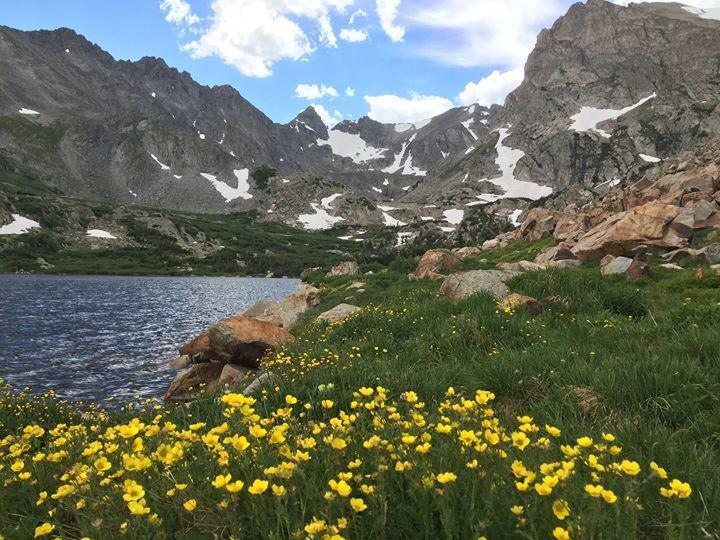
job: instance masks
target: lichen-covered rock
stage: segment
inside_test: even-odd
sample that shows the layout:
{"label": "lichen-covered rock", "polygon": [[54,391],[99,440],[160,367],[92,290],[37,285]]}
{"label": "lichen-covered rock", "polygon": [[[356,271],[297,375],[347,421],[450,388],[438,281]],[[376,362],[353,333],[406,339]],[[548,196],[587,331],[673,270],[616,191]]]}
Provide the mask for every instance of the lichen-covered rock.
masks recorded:
{"label": "lichen-covered rock", "polygon": [[342,303],[327,311],[319,315],[317,319],[322,322],[329,323],[329,324],[343,320],[363,310],[359,307],[351,304]]}
{"label": "lichen-covered rock", "polygon": [[455,302],[462,300],[480,292],[488,292],[498,300],[505,298],[510,292],[505,281],[517,274],[516,272],[499,270],[473,270],[453,274],[445,278],[440,290],[441,295]]}
{"label": "lichen-covered rock", "polygon": [[448,249],[432,249],[425,252],[421,258],[415,271],[411,276],[415,279],[423,279],[427,278],[434,279],[442,279],[441,271],[453,271],[461,262],[459,257]]}
{"label": "lichen-covered rock", "polygon": [[360,271],[358,263],[354,261],[346,261],[338,264],[333,267],[326,275],[326,277],[351,276],[358,275]]}

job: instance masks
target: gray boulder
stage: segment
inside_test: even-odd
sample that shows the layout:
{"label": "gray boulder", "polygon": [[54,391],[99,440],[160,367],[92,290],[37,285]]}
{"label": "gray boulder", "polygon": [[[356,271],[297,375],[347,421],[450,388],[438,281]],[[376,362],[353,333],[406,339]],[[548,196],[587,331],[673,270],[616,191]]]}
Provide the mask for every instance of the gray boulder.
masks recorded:
{"label": "gray boulder", "polygon": [[517,274],[517,272],[502,270],[474,270],[470,271],[455,273],[445,278],[440,290],[440,294],[454,302],[462,300],[480,292],[487,292],[492,294],[498,301],[506,297],[511,293],[504,282]]}
{"label": "gray boulder", "polygon": [[317,320],[328,323],[334,323],[345,319],[361,311],[361,308],[350,304],[342,303],[327,311],[318,316]]}

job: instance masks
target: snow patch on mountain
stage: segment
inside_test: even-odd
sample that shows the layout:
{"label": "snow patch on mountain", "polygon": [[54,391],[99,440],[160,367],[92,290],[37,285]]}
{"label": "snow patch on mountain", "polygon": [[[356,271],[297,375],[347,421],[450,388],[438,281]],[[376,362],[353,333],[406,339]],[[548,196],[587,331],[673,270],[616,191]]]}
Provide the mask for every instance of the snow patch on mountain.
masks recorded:
{"label": "snow patch on mountain", "polygon": [[335,200],[343,195],[342,193],[336,193],[332,195],[321,199],[321,204],[322,208],[327,209],[332,209],[332,204]]}
{"label": "snow patch on mountain", "polygon": [[478,139],[478,135],[469,127],[475,122],[473,118],[470,119],[462,122],[461,123],[471,135],[475,141]]}
{"label": "snow patch on mountain", "polygon": [[344,218],[330,215],[320,204],[314,203],[310,203],[311,206],[315,213],[313,214],[302,214],[298,216],[298,221],[303,225],[305,229],[312,230],[326,230],[332,228],[337,223],[344,221]]}
{"label": "snow patch on mountain", "polygon": [[26,108],[22,108],[18,110],[19,114],[26,115],[30,115],[32,116],[41,114],[39,112],[31,109]]}
{"label": "snow patch on mountain", "polygon": [[516,209],[511,212],[508,216],[508,220],[512,225],[516,227],[520,225],[520,223],[518,220],[519,216],[522,214],[523,210],[521,209]]}
{"label": "snow patch on mountain", "polygon": [[651,163],[658,163],[662,161],[660,158],[645,154],[641,153],[638,156],[646,162]]}
{"label": "snow patch on mountain", "polygon": [[535,200],[550,195],[554,189],[547,186],[543,186],[533,182],[516,179],[514,174],[517,164],[526,154],[521,150],[511,148],[503,144],[505,140],[510,134],[507,128],[498,129],[500,136],[496,145],[496,151],[498,155],[495,162],[501,172],[501,177],[480,180],[480,182],[487,181],[501,187],[504,191],[503,195],[486,194],[480,195],[479,199],[484,202],[493,202],[500,199],[517,198],[523,198]]}
{"label": "snow patch on mountain", "polygon": [[12,214],[13,221],[10,223],[0,227],[0,235],[19,235],[28,233],[31,229],[38,228],[42,228],[38,222],[22,216],[18,214]]}
{"label": "snow patch on mountain", "polygon": [[86,233],[88,237],[98,238],[103,239],[116,239],[116,237],[109,232],[99,229],[89,229]]}
{"label": "snow patch on mountain", "polygon": [[642,105],[657,96],[656,92],[634,104],[622,109],[602,109],[591,107],[582,107],[580,112],[571,117],[572,123],[569,129],[579,132],[594,132],[605,138],[609,138],[612,136],[605,131],[597,127],[598,124],[609,120],[614,120]]}
{"label": "snow patch on mountain", "polygon": [[216,176],[208,173],[201,173],[202,176],[211,182],[213,186],[224,198],[227,203],[239,198],[246,200],[253,198],[252,194],[249,193],[250,186],[248,181],[249,175],[249,169],[239,169],[233,171],[238,183],[238,186],[234,188],[223,182],[218,180]]}
{"label": "snow patch on mountain", "polygon": [[160,166],[162,170],[170,170],[171,168],[165,164],[160,161],[154,154],[150,153],[149,152],[150,157]]}
{"label": "snow patch on mountain", "polygon": [[347,133],[337,130],[329,130],[328,135],[328,140],[318,139],[316,143],[320,146],[330,146],[333,154],[351,159],[356,163],[362,163],[382,158],[388,149],[378,149],[371,146],[359,135]]}
{"label": "snow patch on mountain", "polygon": [[700,17],[706,19],[720,20],[720,7],[706,8],[698,8],[690,6],[683,6],[683,9]]}
{"label": "snow patch on mountain", "polygon": [[464,217],[464,210],[458,209],[450,209],[443,211],[443,215],[446,221],[451,224],[456,225],[461,223]]}

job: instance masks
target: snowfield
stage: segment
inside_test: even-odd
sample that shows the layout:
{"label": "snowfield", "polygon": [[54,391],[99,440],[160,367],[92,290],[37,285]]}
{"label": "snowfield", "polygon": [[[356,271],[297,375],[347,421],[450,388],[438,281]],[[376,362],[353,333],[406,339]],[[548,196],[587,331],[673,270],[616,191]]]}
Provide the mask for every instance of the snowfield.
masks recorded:
{"label": "snowfield", "polygon": [[638,156],[646,162],[651,163],[658,163],[662,161],[661,159],[656,157],[641,153]]}
{"label": "snowfield", "polygon": [[515,179],[514,172],[518,163],[525,155],[524,151],[504,146],[504,141],[510,134],[507,128],[498,129],[500,136],[496,145],[496,151],[498,155],[495,162],[501,171],[501,176],[497,178],[479,180],[480,182],[487,181],[501,187],[504,191],[503,195],[486,194],[480,195],[479,199],[483,202],[493,202],[500,199],[523,198],[536,200],[551,194],[552,188],[529,181]]}
{"label": "snowfield", "polygon": [[13,221],[10,223],[0,227],[0,235],[19,235],[28,233],[32,229],[37,228],[41,228],[40,224],[36,221],[29,219],[17,214],[12,214]]}
{"label": "snowfield", "polygon": [[154,154],[150,153],[149,152],[150,157],[160,166],[162,170],[170,170],[171,168],[167,165],[161,162],[160,161]]}
{"label": "snowfield", "polygon": [[41,114],[37,111],[30,109],[24,108],[22,108],[18,110],[19,114],[28,115],[38,115]]}
{"label": "snowfield", "polygon": [[[314,214],[302,214],[298,216],[298,221],[303,224],[304,228],[310,230],[326,230],[332,228],[337,223],[344,221],[344,218],[330,215],[320,204],[314,203],[309,203],[315,212]],[[325,202],[327,199],[323,199]]]}
{"label": "snowfield", "polygon": [[250,186],[248,181],[249,175],[249,169],[239,169],[232,171],[238,180],[238,186],[234,188],[223,182],[218,180],[216,176],[208,173],[201,173],[202,176],[211,182],[213,186],[225,199],[227,203],[239,198],[246,200],[252,199],[253,195],[249,193]]}
{"label": "snowfield", "polygon": [[444,211],[443,215],[446,221],[451,224],[456,225],[461,223],[464,217],[464,210],[458,209],[450,209]]}
{"label": "snowfield", "polygon": [[597,127],[597,124],[610,120],[614,120],[642,105],[657,96],[656,92],[634,104],[622,109],[600,109],[592,107],[582,107],[580,112],[571,117],[572,123],[569,129],[579,132],[594,132],[605,138],[609,138],[612,136],[605,131]]}
{"label": "snowfield", "polygon": [[332,209],[332,204],[335,200],[343,195],[342,193],[336,193],[328,197],[321,199],[321,204],[322,208],[327,209]]}
{"label": "snowfield", "polygon": [[91,229],[86,231],[87,236],[90,237],[104,239],[116,239],[116,237],[110,233],[106,231],[98,229]]}
{"label": "snowfield", "polygon": [[351,134],[336,130],[330,130],[328,133],[328,140],[318,139],[316,143],[320,146],[330,146],[333,154],[343,157],[348,157],[358,164],[382,158],[388,149],[378,149],[371,146],[357,134]]}

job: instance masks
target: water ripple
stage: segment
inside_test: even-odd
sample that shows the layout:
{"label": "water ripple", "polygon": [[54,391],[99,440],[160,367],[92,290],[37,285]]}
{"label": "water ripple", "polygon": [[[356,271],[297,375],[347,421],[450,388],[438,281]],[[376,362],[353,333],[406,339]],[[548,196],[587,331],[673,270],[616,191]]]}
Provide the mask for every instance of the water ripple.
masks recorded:
{"label": "water ripple", "polygon": [[175,374],[164,368],[165,362],[174,355],[178,346],[218,320],[241,312],[258,300],[283,298],[298,286],[298,280],[242,278],[167,278],[80,276],[0,276],[0,377],[19,389],[26,387],[37,393],[53,389],[60,396],[75,400],[103,400],[112,396],[116,398],[151,397],[160,395]]}

